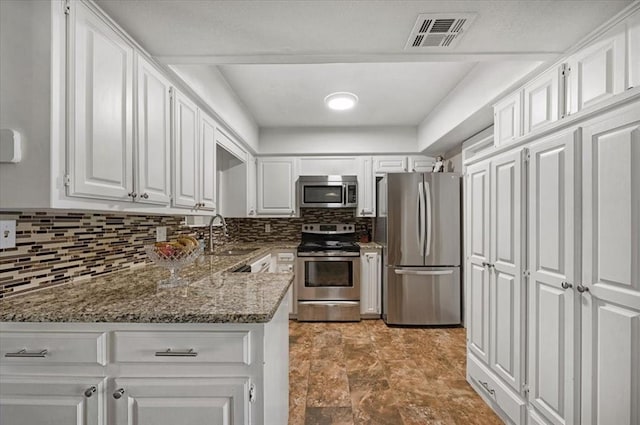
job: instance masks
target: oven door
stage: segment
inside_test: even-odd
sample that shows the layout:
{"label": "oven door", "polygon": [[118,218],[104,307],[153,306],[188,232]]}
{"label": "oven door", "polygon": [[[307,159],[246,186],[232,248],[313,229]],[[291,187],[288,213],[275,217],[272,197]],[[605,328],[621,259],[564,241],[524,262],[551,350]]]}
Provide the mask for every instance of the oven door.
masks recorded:
{"label": "oven door", "polygon": [[315,301],[319,300],[336,301],[360,301],[360,256],[356,257],[298,257],[297,264],[297,277],[298,301]]}

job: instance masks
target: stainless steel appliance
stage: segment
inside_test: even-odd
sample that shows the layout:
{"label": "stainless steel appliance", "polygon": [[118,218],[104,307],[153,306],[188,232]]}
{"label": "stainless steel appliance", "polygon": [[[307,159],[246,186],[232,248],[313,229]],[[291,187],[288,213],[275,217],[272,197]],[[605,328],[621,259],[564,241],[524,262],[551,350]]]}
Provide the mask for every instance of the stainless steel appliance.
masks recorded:
{"label": "stainless steel appliance", "polygon": [[344,176],[330,175],[328,176],[300,176],[298,180],[298,201],[300,207],[341,208],[357,208],[357,176]]}
{"label": "stainless steel appliance", "polygon": [[360,247],[355,242],[355,226],[351,224],[307,224],[302,226],[302,240],[297,250],[296,277],[298,314],[296,318],[300,321],[360,321]]}
{"label": "stainless steel appliance", "polygon": [[453,173],[392,173],[377,182],[378,204],[374,239],[383,245],[383,318],[387,324],[408,325],[455,325],[461,323],[461,292],[460,269],[461,260],[460,175]]}

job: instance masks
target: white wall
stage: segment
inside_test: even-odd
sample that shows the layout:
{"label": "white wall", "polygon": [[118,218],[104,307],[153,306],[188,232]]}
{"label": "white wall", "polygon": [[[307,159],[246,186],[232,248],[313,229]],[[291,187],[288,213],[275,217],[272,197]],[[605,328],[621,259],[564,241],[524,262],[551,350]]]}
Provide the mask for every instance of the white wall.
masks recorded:
{"label": "white wall", "polygon": [[[0,0],[0,128],[17,130],[21,134],[22,142],[22,161],[16,164],[8,163],[0,163],[0,209],[4,205],[14,205],[19,202],[22,207],[41,206],[49,201],[51,125],[52,120],[51,111],[51,54],[52,32],[51,19],[52,3],[41,1],[19,1]],[[30,195],[24,197],[24,192]]]}
{"label": "white wall", "polygon": [[252,116],[215,66],[203,65],[173,65],[169,67],[205,102],[224,120],[226,124],[234,130],[251,149],[258,152],[258,137],[259,133],[258,126]]}
{"label": "white wall", "polygon": [[543,62],[517,61],[519,62],[480,62],[420,124],[418,128],[418,142],[419,150],[431,155],[448,151],[467,138],[490,125],[493,119],[492,106],[494,102],[508,90],[517,84],[539,67]]}
{"label": "white wall", "polygon": [[295,154],[299,155],[316,154],[372,154],[395,153],[417,153],[417,127],[374,127],[314,128],[260,128],[260,154]]}

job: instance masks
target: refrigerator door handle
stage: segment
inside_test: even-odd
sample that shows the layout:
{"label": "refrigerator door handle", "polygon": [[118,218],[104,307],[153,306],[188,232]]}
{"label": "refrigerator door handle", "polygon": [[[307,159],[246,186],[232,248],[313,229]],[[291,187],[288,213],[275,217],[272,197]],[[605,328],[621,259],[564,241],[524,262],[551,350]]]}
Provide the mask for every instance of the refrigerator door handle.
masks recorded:
{"label": "refrigerator door handle", "polygon": [[453,270],[422,270],[400,269],[395,269],[394,272],[399,275],[449,275],[453,274]]}
{"label": "refrigerator door handle", "polygon": [[425,241],[424,239],[425,235],[424,233],[425,229],[423,228],[425,217],[424,191],[424,184],[422,182],[418,184],[418,194],[417,205],[418,209],[417,220],[417,224],[418,232],[417,230],[418,242],[418,247],[421,253],[424,253],[424,245]]}
{"label": "refrigerator door handle", "polygon": [[432,227],[431,195],[430,184],[426,181],[424,184],[426,188],[426,192],[425,196],[426,200],[426,240],[425,257],[428,257],[430,254],[431,242],[432,232],[431,225]]}

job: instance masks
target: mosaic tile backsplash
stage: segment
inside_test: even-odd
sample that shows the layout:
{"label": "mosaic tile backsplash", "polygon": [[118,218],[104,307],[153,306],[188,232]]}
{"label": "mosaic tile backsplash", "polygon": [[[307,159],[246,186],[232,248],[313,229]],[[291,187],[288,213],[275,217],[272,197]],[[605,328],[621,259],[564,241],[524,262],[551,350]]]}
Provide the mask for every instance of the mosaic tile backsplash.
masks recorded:
{"label": "mosaic tile backsplash", "polygon": [[[199,228],[189,228],[182,225],[183,216],[157,216],[80,212],[54,212],[1,213],[2,219],[17,219],[16,236],[16,248],[0,250],[0,298],[22,294],[35,290],[66,283],[72,280],[105,274],[125,269],[148,262],[143,246],[155,241],[155,227],[166,226],[169,239],[178,234],[209,233]],[[354,210],[303,209],[301,218],[227,218],[229,237],[225,237],[217,227],[214,237],[217,244],[234,243],[296,241],[300,239],[300,231],[302,223],[321,222],[356,223],[359,236],[371,231],[372,220],[368,218],[354,218]],[[266,223],[271,224],[271,233],[264,232]]]}
{"label": "mosaic tile backsplash", "polygon": [[144,245],[155,242],[155,226],[168,226],[168,235],[179,233],[192,233],[191,229],[180,227],[182,217],[148,216],[117,214],[98,214],[82,212],[37,212],[31,213],[1,214],[4,219],[16,219],[16,248],[0,250],[0,298],[64,283],[76,278],[101,275],[145,263],[147,259],[143,249]]}

